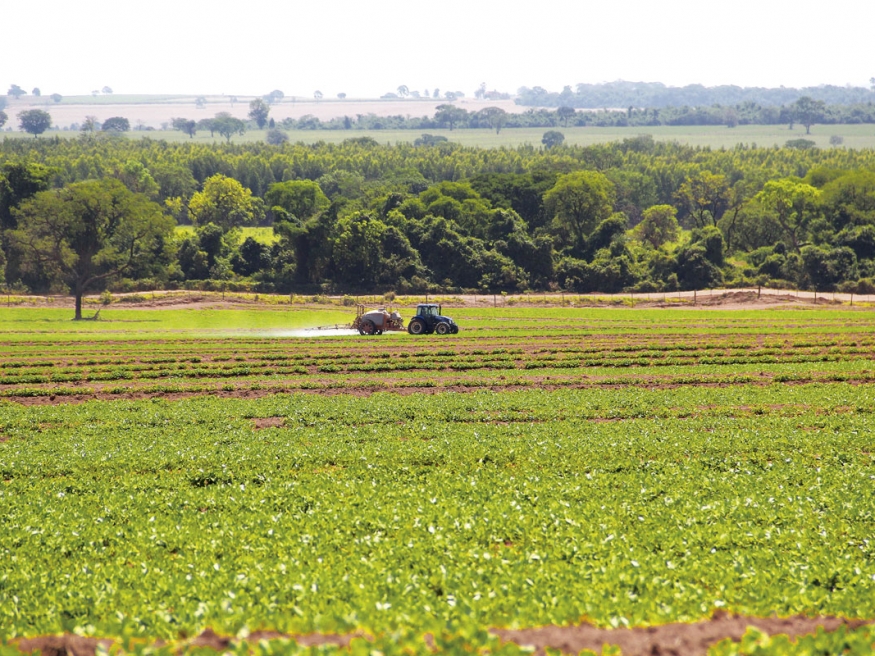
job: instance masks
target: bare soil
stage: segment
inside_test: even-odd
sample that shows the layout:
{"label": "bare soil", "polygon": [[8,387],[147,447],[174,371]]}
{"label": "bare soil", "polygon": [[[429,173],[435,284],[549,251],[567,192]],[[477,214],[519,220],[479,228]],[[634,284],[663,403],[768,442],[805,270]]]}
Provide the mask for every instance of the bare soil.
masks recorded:
{"label": "bare soil", "polygon": [[712,619],[691,624],[679,623],[648,627],[627,629],[601,629],[585,624],[574,627],[562,627],[552,626],[520,630],[492,629],[502,640],[536,648],[536,654],[545,654],[546,648],[558,649],[563,652],[576,654],[585,649],[600,653],[604,644],[618,645],[624,656],[694,656],[705,655],[709,647],[726,638],[736,641],[740,640],[748,627],[754,627],[770,635],[785,634],[792,638],[815,633],[818,627],[831,632],[843,627],[856,628],[870,622],[832,617],[811,618],[800,616],[785,618],[755,618],[725,614],[716,614]]}
{"label": "bare soil", "polygon": [[[820,617],[758,618],[716,613],[711,619],[693,623],[679,623],[627,629],[601,629],[588,624],[566,627],[552,626],[524,629],[490,629],[503,641],[533,648],[542,656],[548,648],[575,655],[586,648],[600,654],[604,645],[618,645],[625,656],[705,656],[709,647],[725,639],[739,641],[749,627],[754,627],[770,635],[784,634],[793,639],[816,632],[819,627],[830,633],[842,627],[853,629],[873,622],[869,620],[851,620],[835,617]],[[17,641],[18,650],[24,653],[41,652],[43,656],[94,656],[99,646],[109,648],[115,642],[110,639],[87,638],[69,634],[57,636],[41,636]],[[258,631],[250,634],[249,641],[293,638],[299,645],[308,646],[334,645],[348,647],[353,638],[374,639],[364,633],[288,635],[270,631]],[[181,650],[187,647],[209,648],[220,652],[229,650],[238,640],[217,634],[209,628],[194,638],[176,645]]]}
{"label": "bare soil", "polygon": [[[446,307],[591,307],[624,309],[631,308],[702,309],[743,310],[772,307],[788,307],[837,306],[851,302],[845,309],[872,309],[861,305],[875,303],[875,295],[867,296],[844,294],[820,294],[815,301],[813,292],[798,292],[766,289],[760,290],[708,290],[695,293],[690,292],[616,294],[566,294],[476,295],[455,294],[439,295]],[[113,309],[227,309],[236,308],[278,310],[286,310],[289,303],[263,302],[236,294],[224,300],[221,292],[192,292],[179,290],[114,294],[117,300],[109,307]],[[52,296],[50,300],[52,308],[74,308],[74,298],[69,296]],[[47,307],[47,297],[30,295],[21,302],[16,298],[16,305]],[[335,310],[340,306],[341,296],[331,297],[328,304],[308,303],[307,307],[330,307]],[[98,296],[88,296],[86,300],[85,312],[98,309]],[[379,296],[364,296],[359,299],[367,305],[373,297],[373,305],[385,303]],[[419,295],[402,299],[408,303],[422,301],[423,297]],[[127,302],[124,298],[137,295],[138,302]],[[270,295],[258,295],[266,298]]]}
{"label": "bare soil", "polygon": [[[5,396],[1,400],[27,406],[42,405],[76,404],[96,400],[108,401],[137,400],[156,398],[169,401],[208,396],[217,398],[256,399],[279,394],[313,394],[325,396],[341,395],[367,397],[377,393],[390,393],[402,396],[417,394],[430,395],[446,393],[471,393],[485,390],[501,392],[529,390],[535,387],[540,390],[550,391],[572,389],[617,388],[618,384],[593,379],[575,384],[556,384],[547,377],[534,377],[520,384],[484,384],[468,385],[460,383],[433,387],[389,387],[385,386],[351,387],[324,387],[315,389],[287,388],[276,388],[255,390],[239,388],[232,390],[217,389],[209,391],[175,392],[144,392],[133,389],[129,392],[117,394],[96,390],[92,393],[39,396]],[[669,379],[659,379],[643,377],[623,386],[652,390],[673,389],[680,387],[725,388],[735,384],[723,381],[673,382]],[[760,380],[743,383],[749,385],[765,386],[771,383],[771,376],[763,376]],[[804,384],[817,381],[817,377],[809,380],[784,382],[787,385]],[[850,385],[859,384],[860,380],[848,379],[842,382]]]}
{"label": "bare soil", "polygon": [[274,427],[282,427],[284,424],[284,417],[273,416],[275,417],[255,418],[252,419],[253,429],[258,430]]}

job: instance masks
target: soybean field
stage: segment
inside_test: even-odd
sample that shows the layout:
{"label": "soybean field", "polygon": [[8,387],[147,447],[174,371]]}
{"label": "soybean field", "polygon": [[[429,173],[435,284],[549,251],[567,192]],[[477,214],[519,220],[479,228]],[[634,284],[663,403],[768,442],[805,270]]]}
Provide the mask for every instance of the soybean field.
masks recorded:
{"label": "soybean field", "polygon": [[657,652],[634,641],[683,623],[672,639],[696,627],[722,627],[681,653],[873,653],[875,604],[875,316],[870,310],[648,310],[506,307],[445,309],[462,327],[458,336],[323,334],[303,329],[343,320],[338,310],[107,310],[98,321],[73,323],[61,310],[7,309],[0,318],[0,654],[17,654],[51,635],[79,636],[90,648],[168,654],[209,646],[238,653],[529,653],[532,649],[633,654]]}

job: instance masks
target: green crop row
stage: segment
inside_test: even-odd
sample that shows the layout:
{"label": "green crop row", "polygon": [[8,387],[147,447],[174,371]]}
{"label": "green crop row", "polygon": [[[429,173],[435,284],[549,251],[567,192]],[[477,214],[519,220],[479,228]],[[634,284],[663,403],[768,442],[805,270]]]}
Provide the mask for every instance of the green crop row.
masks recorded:
{"label": "green crop row", "polygon": [[[601,389],[370,397],[277,395],[254,400],[197,398],[185,401],[94,402],[56,406],[0,406],[0,624],[7,637],[75,630],[104,635],[172,638],[211,626],[229,634],[266,627],[290,632],[367,630],[379,635],[409,627],[569,624],[584,616],[604,627],[699,619],[718,609],[750,614],[838,614],[871,618],[875,612],[875,467],[871,437],[875,429],[875,388],[835,383],[819,385],[664,389]],[[277,418],[269,428],[257,430],[256,418]]]}

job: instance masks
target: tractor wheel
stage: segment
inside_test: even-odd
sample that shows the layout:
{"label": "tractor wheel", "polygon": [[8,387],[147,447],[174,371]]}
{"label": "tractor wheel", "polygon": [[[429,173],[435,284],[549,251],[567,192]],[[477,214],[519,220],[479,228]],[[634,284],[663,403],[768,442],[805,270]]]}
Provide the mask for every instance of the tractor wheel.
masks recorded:
{"label": "tractor wheel", "polygon": [[362,321],[359,327],[359,331],[360,335],[371,335],[375,334],[376,330],[375,324],[371,320],[367,320]]}
{"label": "tractor wheel", "polygon": [[439,335],[445,335],[451,333],[451,327],[448,323],[444,322],[439,322],[435,327],[435,332]]}
{"label": "tractor wheel", "polygon": [[380,329],[376,329],[374,333],[376,335],[382,335],[383,331]]}
{"label": "tractor wheel", "polygon": [[408,328],[408,333],[412,335],[420,335],[424,333],[426,329],[425,325],[421,320],[415,319],[409,323]]}
{"label": "tractor wheel", "polygon": [[452,327],[451,333],[454,334],[458,334],[459,330],[458,325],[454,324]]}

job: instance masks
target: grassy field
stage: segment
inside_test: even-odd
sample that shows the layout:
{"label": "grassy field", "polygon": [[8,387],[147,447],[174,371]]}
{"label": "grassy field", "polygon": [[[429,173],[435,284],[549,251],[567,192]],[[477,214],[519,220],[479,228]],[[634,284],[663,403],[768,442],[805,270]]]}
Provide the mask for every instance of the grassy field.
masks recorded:
{"label": "grassy field", "polygon": [[[732,129],[724,127],[681,127],[663,126],[636,128],[560,128],[568,145],[587,145],[617,141],[649,133],[658,141],[674,141],[695,146],[723,147],[730,148],[738,144],[765,146],[782,146],[790,139],[806,138],[814,141],[819,148],[831,148],[829,141],[832,135],[842,136],[844,142],[839,148],[875,148],[875,125],[817,125],[812,128],[812,134],[806,135],[804,129],[798,126],[791,132],[786,126],[740,126]],[[449,131],[444,129],[426,130],[382,130],[370,131],[292,130],[287,133],[292,142],[315,143],[321,141],[328,143],[339,143],[348,138],[368,136],[383,144],[412,142],[424,132],[447,137],[451,141],[465,145],[491,148],[512,147],[528,144],[540,147],[545,128],[504,129],[498,136],[493,130],[470,129]],[[159,131],[139,132],[135,131],[127,134],[127,138],[135,139],[145,137],[170,141],[192,141],[200,143],[223,143],[225,139],[217,135],[211,139],[209,133],[200,132],[192,139],[177,131]],[[254,130],[233,138],[231,143],[245,143],[265,140],[265,131]],[[43,137],[54,136],[73,138],[78,137],[78,132],[58,130],[46,133]],[[4,138],[33,138],[28,134],[17,132],[3,132]]]}
{"label": "grassy field", "polygon": [[[490,628],[590,623],[609,629],[706,620],[715,612],[875,618],[875,337],[875,316],[870,311],[787,309],[738,311],[447,307],[462,328],[458,336],[323,334],[300,329],[351,320],[353,309],[290,305],[248,309],[103,310],[100,321],[71,322],[69,310],[9,308],[0,313],[0,612],[0,656],[13,656],[6,639],[67,631],[127,641],[129,653],[158,638],[168,641],[160,656],[194,647],[186,639],[207,628],[243,637],[262,629],[298,636],[315,631],[357,635],[350,648],[284,643],[258,646],[257,654],[344,654],[523,653],[512,643],[500,644]],[[748,652],[729,646],[714,654],[873,653],[875,636],[865,630],[779,648],[752,634]]]}

